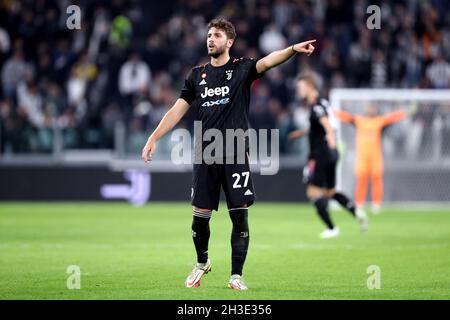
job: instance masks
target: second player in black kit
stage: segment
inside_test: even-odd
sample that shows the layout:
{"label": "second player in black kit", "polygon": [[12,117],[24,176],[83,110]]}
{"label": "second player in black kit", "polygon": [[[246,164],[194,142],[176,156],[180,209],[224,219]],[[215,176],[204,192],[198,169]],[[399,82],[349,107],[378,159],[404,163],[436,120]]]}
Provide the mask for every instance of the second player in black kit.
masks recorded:
{"label": "second player in black kit", "polygon": [[313,202],[319,216],[328,228],[320,234],[320,238],[331,238],[339,236],[340,231],[332,222],[328,209],[328,203],[331,198],[335,200],[358,220],[362,232],[367,231],[368,223],[364,212],[356,209],[353,202],[344,193],[336,191],[336,169],[339,157],[336,147],[336,136],[329,117],[330,108],[328,106],[328,101],[320,97],[318,87],[314,76],[306,74],[298,77],[297,86],[298,96],[305,100],[308,108],[310,109],[309,124],[309,144],[310,150],[308,158],[308,163],[304,171],[304,179],[307,184],[307,197]]}
{"label": "second player in black kit", "polygon": [[[142,152],[142,158],[148,163],[156,147],[156,142],[174,127],[188,110],[192,109],[198,122],[202,127],[201,135],[195,134],[195,153],[192,190],[193,217],[192,224],[192,236],[197,255],[197,262],[185,282],[185,286],[191,288],[199,286],[203,275],[211,271],[211,262],[208,255],[208,247],[210,234],[209,223],[213,211],[218,209],[221,188],[224,190],[230,217],[233,225],[231,235],[231,277],[228,283],[229,289],[244,290],[248,289],[243,279],[242,274],[249,244],[248,207],[253,204],[255,196],[247,154],[248,140],[242,141],[226,141],[227,129],[245,131],[248,127],[248,116],[250,101],[250,88],[253,81],[268,70],[284,62],[299,52],[309,55],[314,51],[313,40],[295,44],[287,48],[275,51],[258,60],[243,58],[231,58],[229,52],[236,37],[235,27],[226,19],[214,19],[208,24],[207,47],[211,62],[192,69],[187,77],[179,99],[163,118],[158,126],[150,136]],[[210,155],[207,151],[214,141],[203,136],[208,130],[221,133],[222,141],[222,148],[215,149]]]}
{"label": "second player in black kit", "polygon": [[308,160],[313,160],[311,163],[309,170],[308,182],[314,185],[327,189],[331,189],[335,188],[336,180],[336,167],[338,160],[338,154],[336,149],[332,149],[328,144],[326,137],[326,132],[323,126],[320,122],[320,117],[328,117],[328,113],[325,99],[318,99],[318,101],[311,109],[309,120],[310,121],[309,140],[310,151]]}

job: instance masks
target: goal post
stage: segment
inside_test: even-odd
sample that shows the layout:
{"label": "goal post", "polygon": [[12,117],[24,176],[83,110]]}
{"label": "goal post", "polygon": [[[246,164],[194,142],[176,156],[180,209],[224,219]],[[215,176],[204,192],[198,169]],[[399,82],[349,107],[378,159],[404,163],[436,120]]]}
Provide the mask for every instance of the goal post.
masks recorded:
{"label": "goal post", "polygon": [[[407,111],[408,115],[406,119],[386,127],[383,131],[382,145],[384,161],[384,202],[393,203],[406,202],[419,203],[450,203],[450,90],[394,89],[331,89],[330,94],[330,103],[333,108],[343,109],[353,114],[363,114],[366,106],[370,103],[377,108],[379,115],[401,109]],[[355,129],[352,125],[344,124],[337,121],[337,132],[341,157],[338,168],[337,187],[353,196],[355,191],[356,179],[354,172],[356,150],[355,145]],[[370,186],[366,202],[370,202]]]}

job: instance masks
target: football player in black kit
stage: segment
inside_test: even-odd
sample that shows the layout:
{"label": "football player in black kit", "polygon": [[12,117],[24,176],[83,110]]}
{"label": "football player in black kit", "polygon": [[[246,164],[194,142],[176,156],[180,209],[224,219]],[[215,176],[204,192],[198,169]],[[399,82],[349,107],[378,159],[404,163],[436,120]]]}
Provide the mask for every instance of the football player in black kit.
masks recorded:
{"label": "football player in black kit", "polygon": [[[321,238],[333,238],[339,236],[339,228],[334,225],[330,217],[328,210],[328,202],[331,198],[335,200],[358,220],[362,232],[367,231],[368,225],[368,221],[365,212],[356,208],[353,202],[346,195],[341,192],[337,192],[335,187],[336,179],[336,168],[339,156],[336,147],[336,136],[329,119],[328,101],[320,97],[317,85],[313,75],[309,74],[301,75],[297,78],[297,91],[300,98],[305,100],[307,106],[310,110],[310,115],[309,119],[310,125],[308,132],[310,151],[308,159],[308,163],[304,171],[305,178],[307,185],[307,196],[314,204],[318,214],[327,227],[320,235]],[[299,137],[307,132],[298,131],[297,135],[295,131],[290,134]]]}
{"label": "football player in black kit", "polygon": [[[155,151],[157,141],[174,127],[190,108],[194,108],[196,120],[201,122],[202,132],[211,129],[224,133],[227,129],[247,131],[248,127],[248,116],[251,84],[266,71],[286,61],[297,53],[304,53],[309,55],[314,51],[313,40],[295,44],[285,49],[275,51],[257,61],[249,58],[232,58],[229,53],[236,36],[235,28],[228,20],[221,18],[210,21],[207,27],[208,31],[206,42],[210,63],[193,68],[187,77],[179,98],[163,118],[158,126],[150,136],[142,151],[142,157],[145,162],[149,161]],[[207,162],[205,157],[200,162],[194,161],[192,193],[193,216],[192,229],[192,236],[197,255],[197,262],[185,282],[185,287],[198,287],[203,275],[211,271],[211,262],[208,256],[208,244],[210,235],[209,222],[213,210],[217,211],[221,186],[224,190],[232,224],[231,242],[232,252],[232,269],[228,287],[237,290],[248,290],[242,276],[242,272],[249,243],[248,208],[254,202],[254,191],[246,150],[249,142],[245,141],[243,150],[231,150],[227,147],[223,155],[212,154],[214,162]],[[205,152],[209,142],[202,141],[201,150]],[[235,161],[240,154],[245,161]],[[196,143],[202,138],[196,136]]]}

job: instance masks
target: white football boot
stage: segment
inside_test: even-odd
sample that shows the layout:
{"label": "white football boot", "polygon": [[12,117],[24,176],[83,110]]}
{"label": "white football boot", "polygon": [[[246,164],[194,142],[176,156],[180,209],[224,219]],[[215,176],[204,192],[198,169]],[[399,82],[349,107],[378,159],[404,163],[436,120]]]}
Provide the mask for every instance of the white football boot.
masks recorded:
{"label": "white football boot", "polygon": [[327,229],[323,231],[320,235],[320,238],[325,239],[334,238],[339,236],[340,232],[338,227],[334,227],[333,229]]}
{"label": "white football boot", "polygon": [[196,263],[192,271],[188,276],[185,282],[185,286],[189,288],[192,288],[199,287],[203,275],[209,273],[211,270],[211,262],[209,258],[206,263]]}
{"label": "white football boot", "polygon": [[231,276],[231,277],[228,284],[228,287],[235,290],[248,290],[248,288],[243,279],[243,277],[237,274],[235,274]]}
{"label": "white football boot", "polygon": [[365,211],[363,208],[356,208],[355,214],[360,226],[361,233],[363,233],[367,232],[369,225],[369,224],[366,212]]}

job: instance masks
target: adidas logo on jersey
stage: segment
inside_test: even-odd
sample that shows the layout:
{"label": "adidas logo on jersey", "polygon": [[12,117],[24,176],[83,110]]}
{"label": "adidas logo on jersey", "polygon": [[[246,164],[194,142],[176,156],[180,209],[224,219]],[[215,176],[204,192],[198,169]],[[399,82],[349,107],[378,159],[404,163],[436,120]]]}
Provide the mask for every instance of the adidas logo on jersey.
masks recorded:
{"label": "adidas logo on jersey", "polygon": [[198,84],[201,85],[206,85],[207,84],[205,80],[206,79],[202,79],[202,81]]}
{"label": "adidas logo on jersey", "polygon": [[201,95],[202,98],[217,96],[221,96],[223,97],[228,94],[230,90],[228,86],[223,86],[225,87],[221,87],[211,88],[205,87],[205,90]]}
{"label": "adidas logo on jersey", "polygon": [[253,195],[253,194],[250,189],[246,189],[248,190],[243,194],[247,196]]}

